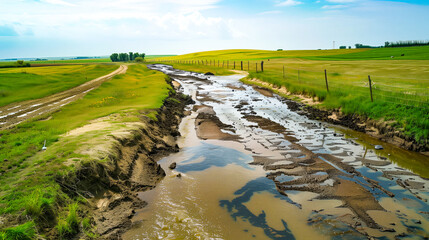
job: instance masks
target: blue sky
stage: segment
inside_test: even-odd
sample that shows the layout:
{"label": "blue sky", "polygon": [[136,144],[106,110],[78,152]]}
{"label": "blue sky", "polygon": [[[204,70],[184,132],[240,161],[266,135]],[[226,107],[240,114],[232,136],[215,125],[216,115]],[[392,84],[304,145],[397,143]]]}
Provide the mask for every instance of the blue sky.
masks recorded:
{"label": "blue sky", "polygon": [[429,0],[393,0],[389,1],[373,0],[238,0],[234,1],[220,0],[31,0],[0,0],[0,58],[107,55],[113,52],[139,51],[149,54],[179,54],[206,50],[239,48],[262,49],[330,49],[335,40],[336,46],[360,44],[382,45],[385,41],[408,40],[429,40]]}

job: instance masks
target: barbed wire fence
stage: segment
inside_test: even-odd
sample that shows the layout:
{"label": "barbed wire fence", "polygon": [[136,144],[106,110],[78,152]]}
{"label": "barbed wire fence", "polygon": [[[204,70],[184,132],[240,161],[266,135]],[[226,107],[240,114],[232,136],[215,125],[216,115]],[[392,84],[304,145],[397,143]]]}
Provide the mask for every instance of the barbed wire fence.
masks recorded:
{"label": "barbed wire fence", "polygon": [[329,69],[317,70],[307,68],[309,67],[298,68],[279,63],[272,63],[268,60],[236,60],[226,59],[209,58],[205,59],[185,59],[181,60],[171,59],[151,59],[150,62],[159,62],[168,64],[172,64],[176,63],[188,65],[204,65],[234,70],[248,71],[250,73],[258,73],[265,72],[270,75],[270,79],[269,83],[279,86],[288,85],[301,90],[309,92],[312,90],[320,91],[325,88],[326,94],[352,95],[366,98],[372,102],[394,104],[408,107],[412,107],[429,111],[429,79],[419,78],[390,77],[373,75],[358,75],[336,72],[329,72]]}

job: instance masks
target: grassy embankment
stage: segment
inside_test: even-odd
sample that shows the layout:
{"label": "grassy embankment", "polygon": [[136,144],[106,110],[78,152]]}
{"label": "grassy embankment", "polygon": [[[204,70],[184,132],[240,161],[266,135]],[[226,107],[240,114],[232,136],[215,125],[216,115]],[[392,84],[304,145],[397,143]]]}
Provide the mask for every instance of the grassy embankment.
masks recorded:
{"label": "grassy embankment", "polygon": [[0,107],[11,103],[16,102],[44,97],[59,92],[66,90],[84,83],[88,81],[107,74],[118,68],[118,65],[67,65],[69,66],[47,67],[40,67],[34,68],[30,67],[24,68],[8,68],[0,69]]}
{"label": "grassy embankment", "polygon": [[[250,75],[245,82],[255,78],[279,86],[285,86],[289,92],[297,94],[304,94],[323,102],[320,107],[331,109],[341,109],[342,112],[350,114],[355,113],[367,116],[373,119],[383,119],[390,122],[389,124],[421,143],[428,143],[429,134],[429,46],[420,47],[365,49],[328,50],[276,51],[254,50],[226,50],[195,53],[165,58],[153,59],[157,61],[179,61],[186,66],[181,69],[190,70],[208,69],[207,67],[195,64],[196,60],[206,60],[217,63],[212,68],[223,71],[218,69],[227,69],[227,60],[231,69],[235,60],[236,69],[240,69],[240,61],[244,61],[244,70],[249,71]],[[373,94],[374,102],[371,102],[368,80],[370,74],[373,82]],[[329,85],[329,94],[326,88],[324,71],[326,68]],[[263,59],[265,72],[256,72],[256,65],[260,71],[260,63]],[[194,60],[194,64],[182,62]],[[283,66],[286,70],[283,78]]]}
{"label": "grassy embankment", "polygon": [[[116,118],[109,120],[103,120],[118,128],[125,127],[124,122],[139,122],[139,117],[143,114],[153,117],[153,109],[159,108],[168,95],[171,88],[165,81],[165,74],[149,70],[144,65],[130,65],[126,75],[118,75],[87,94],[84,98],[65,106],[60,111],[53,114],[51,118],[44,117],[23,123],[9,130],[2,131],[0,141],[0,216],[12,227],[0,229],[0,239],[14,239],[14,235],[20,237],[15,239],[32,239],[38,234],[43,234],[45,227],[55,227],[57,236],[64,238],[72,236],[78,231],[83,231],[89,236],[93,236],[89,218],[82,217],[78,204],[83,198],[71,198],[60,191],[60,187],[55,181],[58,177],[73,173],[82,161],[87,161],[85,155],[78,154],[74,151],[81,145],[93,140],[95,136],[85,136],[89,139],[69,136],[65,133],[87,124],[92,120],[115,113]],[[48,150],[40,151],[46,138]],[[58,67],[52,67],[53,72]]]}

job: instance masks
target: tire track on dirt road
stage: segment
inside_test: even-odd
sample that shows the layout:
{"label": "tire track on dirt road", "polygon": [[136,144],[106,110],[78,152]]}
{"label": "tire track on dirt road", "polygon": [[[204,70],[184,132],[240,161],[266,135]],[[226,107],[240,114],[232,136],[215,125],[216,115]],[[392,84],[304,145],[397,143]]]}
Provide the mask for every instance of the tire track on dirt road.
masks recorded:
{"label": "tire track on dirt road", "polygon": [[72,102],[83,97],[92,90],[99,87],[104,82],[119,74],[125,74],[128,68],[126,65],[121,65],[118,69],[108,74],[92,80],[70,89],[52,95],[37,99],[14,103],[1,107],[0,108],[0,131],[9,128],[29,119],[39,116],[43,114],[51,113]]}

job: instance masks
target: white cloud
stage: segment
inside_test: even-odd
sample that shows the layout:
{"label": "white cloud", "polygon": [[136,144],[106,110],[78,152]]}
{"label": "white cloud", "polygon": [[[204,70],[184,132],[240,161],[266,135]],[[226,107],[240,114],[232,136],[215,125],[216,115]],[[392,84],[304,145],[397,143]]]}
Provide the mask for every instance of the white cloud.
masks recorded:
{"label": "white cloud", "polygon": [[71,6],[75,6],[75,5],[65,1],[61,0],[42,0],[42,2],[45,2],[51,4],[58,5]]}
{"label": "white cloud", "polygon": [[327,2],[334,3],[352,3],[357,1],[355,0],[326,0]]}
{"label": "white cloud", "polygon": [[268,11],[257,13],[260,15],[273,15],[283,13],[281,11],[275,10],[273,11]]}
{"label": "white cloud", "polygon": [[324,9],[332,9],[330,10],[335,9],[340,9],[348,7],[345,5],[325,5],[321,8]]}
{"label": "white cloud", "polygon": [[295,6],[301,4],[302,4],[302,2],[294,0],[286,0],[284,1],[279,3],[275,6]]}

